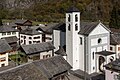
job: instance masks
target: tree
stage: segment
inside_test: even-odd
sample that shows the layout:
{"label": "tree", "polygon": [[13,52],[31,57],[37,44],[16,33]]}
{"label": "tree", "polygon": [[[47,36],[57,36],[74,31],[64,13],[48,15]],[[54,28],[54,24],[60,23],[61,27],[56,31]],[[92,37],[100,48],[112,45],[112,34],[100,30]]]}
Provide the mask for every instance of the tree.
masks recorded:
{"label": "tree", "polygon": [[120,28],[120,8],[118,7],[120,7],[118,3],[117,5],[117,1],[113,7],[111,14],[111,16],[109,26],[112,28]]}
{"label": "tree", "polygon": [[0,17],[0,27],[2,24],[2,19]]}

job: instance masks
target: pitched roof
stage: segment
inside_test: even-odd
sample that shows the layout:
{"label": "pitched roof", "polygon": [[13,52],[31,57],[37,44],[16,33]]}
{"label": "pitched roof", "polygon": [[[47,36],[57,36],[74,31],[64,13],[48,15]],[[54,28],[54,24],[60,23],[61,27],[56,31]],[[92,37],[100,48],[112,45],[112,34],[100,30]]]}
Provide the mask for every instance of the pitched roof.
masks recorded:
{"label": "pitched roof", "polygon": [[67,13],[78,12],[80,12],[76,7],[72,6],[67,10]]}
{"label": "pitched roof", "polygon": [[47,77],[50,78],[54,77],[55,75],[60,74],[71,69],[72,68],[68,62],[61,56],[55,56],[47,59],[34,62],[35,65],[39,67],[44,74],[46,74]]}
{"label": "pitched roof", "polygon": [[112,71],[119,72],[120,74],[120,59],[118,59],[116,60],[111,62],[105,65],[105,68]]}
{"label": "pitched roof", "polygon": [[[30,20],[27,20],[18,19],[13,23],[18,24],[23,24],[28,21]],[[32,21],[30,21],[30,22],[31,22]]]}
{"label": "pitched roof", "polygon": [[34,29],[30,27],[25,28],[27,29],[21,31],[20,34],[32,35],[36,35],[41,34],[41,33]]}
{"label": "pitched roof", "polygon": [[0,25],[0,32],[16,32],[18,31],[10,26],[6,25],[2,25],[1,27]]}
{"label": "pitched roof", "polygon": [[33,63],[26,63],[26,64],[18,66],[14,68],[13,68],[0,72],[0,80],[49,80],[44,76],[46,75],[42,74],[42,72],[37,68],[36,67]]}
{"label": "pitched roof", "polygon": [[67,55],[63,48],[62,48],[60,45],[59,50],[56,51],[55,54],[63,56],[67,56]]}
{"label": "pitched roof", "polygon": [[15,36],[10,36],[12,37],[5,37],[1,39],[4,39],[8,42],[6,43],[11,43],[19,41],[17,40],[19,39]]}
{"label": "pitched roof", "polygon": [[55,56],[44,60],[40,60],[24,64],[10,69],[3,71],[0,72],[0,80],[49,80],[51,78],[56,77],[56,76],[64,73],[68,71],[72,68],[70,65],[63,57],[59,56]]}
{"label": "pitched roof", "polygon": [[12,50],[12,49],[8,43],[3,39],[0,39],[0,53],[6,52]]}
{"label": "pitched roof", "polygon": [[27,55],[30,55],[42,52],[53,50],[55,48],[51,42],[45,42],[41,43],[34,44],[26,45],[21,45],[22,49],[24,50]]}
{"label": "pitched roof", "polygon": [[54,30],[59,30],[63,32],[66,32],[66,24],[63,22],[62,22],[58,24],[54,27]]}
{"label": "pitched roof", "polygon": [[120,34],[118,34],[112,33],[114,34],[110,34],[110,44],[112,45],[116,45],[120,44]]}
{"label": "pitched roof", "polygon": [[102,51],[100,52],[96,52],[96,54],[98,54],[106,56],[110,55],[115,54],[114,52],[106,51]]}
{"label": "pitched roof", "polygon": [[36,30],[40,30],[47,34],[53,34],[53,30],[56,26],[57,25],[60,23],[48,23],[50,24],[46,24],[45,26],[41,26]]}
{"label": "pitched roof", "polygon": [[80,27],[80,31],[77,33],[80,34],[88,36],[91,32],[92,31],[96,28],[98,24],[102,25],[104,28],[110,31],[107,27],[106,27],[100,22],[81,22]]}
{"label": "pitched roof", "polygon": [[89,33],[100,23],[96,22],[90,22],[92,23],[85,22],[81,22],[80,27],[80,32],[79,30],[78,34],[89,35]]}

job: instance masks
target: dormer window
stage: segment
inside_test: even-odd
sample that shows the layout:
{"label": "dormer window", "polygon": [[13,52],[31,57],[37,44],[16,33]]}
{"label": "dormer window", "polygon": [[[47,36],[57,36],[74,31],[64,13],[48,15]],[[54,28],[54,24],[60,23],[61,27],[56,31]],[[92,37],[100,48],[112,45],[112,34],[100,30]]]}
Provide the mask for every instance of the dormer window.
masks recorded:
{"label": "dormer window", "polygon": [[68,26],[68,30],[70,31],[70,23]]}
{"label": "dormer window", "polygon": [[102,40],[100,37],[98,40],[98,44],[99,44],[103,41]]}
{"label": "dormer window", "polygon": [[76,23],[75,25],[75,31],[79,30],[78,29],[78,25]]}
{"label": "dormer window", "polygon": [[70,23],[70,13],[68,16],[68,20]]}
{"label": "dormer window", "polygon": [[78,21],[78,17],[76,13],[75,18],[75,22],[77,22]]}

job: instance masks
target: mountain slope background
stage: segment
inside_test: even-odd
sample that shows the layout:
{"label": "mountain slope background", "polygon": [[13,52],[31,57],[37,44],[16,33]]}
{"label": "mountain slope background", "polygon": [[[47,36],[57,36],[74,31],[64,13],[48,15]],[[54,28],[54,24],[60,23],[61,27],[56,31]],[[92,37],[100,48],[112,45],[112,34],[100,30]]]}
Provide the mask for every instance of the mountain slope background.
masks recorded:
{"label": "mountain slope background", "polygon": [[120,6],[115,4],[120,4],[120,1],[116,0],[73,0],[75,1],[71,0],[0,0],[0,17],[3,19],[21,19],[21,18],[33,20],[37,21],[48,22],[55,22],[62,21],[65,17],[65,13],[68,8],[72,5],[73,5],[79,9],[81,13],[81,20],[93,21],[97,21],[99,20],[107,22],[111,21],[110,20],[113,7],[114,6]]}

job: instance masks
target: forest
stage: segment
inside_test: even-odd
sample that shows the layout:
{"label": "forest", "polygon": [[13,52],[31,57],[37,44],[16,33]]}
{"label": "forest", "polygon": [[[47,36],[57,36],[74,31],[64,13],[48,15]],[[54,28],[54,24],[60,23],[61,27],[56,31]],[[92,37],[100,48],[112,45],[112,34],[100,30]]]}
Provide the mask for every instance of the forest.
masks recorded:
{"label": "forest", "polygon": [[119,28],[120,26],[120,1],[118,0],[0,0],[0,18],[3,19],[28,19],[36,21],[45,22],[59,22],[64,20],[66,11],[69,7],[73,5],[79,9],[81,13],[81,20],[86,21],[96,21],[100,20],[104,22],[110,22],[108,23],[112,26],[111,27]]}

